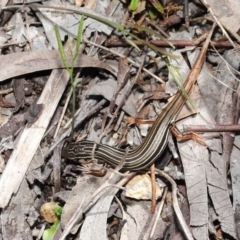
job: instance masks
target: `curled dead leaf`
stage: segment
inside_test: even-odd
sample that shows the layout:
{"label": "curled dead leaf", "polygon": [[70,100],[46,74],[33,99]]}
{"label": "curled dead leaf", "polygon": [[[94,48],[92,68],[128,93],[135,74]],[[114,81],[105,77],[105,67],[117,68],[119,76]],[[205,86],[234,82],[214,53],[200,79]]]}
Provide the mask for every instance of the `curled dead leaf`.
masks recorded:
{"label": "curled dead leaf", "polygon": [[56,222],[58,219],[58,217],[54,210],[57,206],[58,208],[58,204],[54,202],[50,202],[43,204],[41,207],[40,212],[41,214],[47,222],[52,223]]}

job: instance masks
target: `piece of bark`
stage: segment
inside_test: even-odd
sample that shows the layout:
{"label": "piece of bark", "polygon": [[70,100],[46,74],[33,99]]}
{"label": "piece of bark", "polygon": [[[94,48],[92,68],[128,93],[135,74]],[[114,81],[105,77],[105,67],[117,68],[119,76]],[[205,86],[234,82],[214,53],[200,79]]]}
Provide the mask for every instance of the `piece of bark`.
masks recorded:
{"label": "piece of bark", "polygon": [[59,102],[66,87],[69,79],[69,73],[65,70],[53,70],[49,79],[37,103],[44,105],[44,109],[37,120],[30,127],[27,125],[20,136],[13,152],[1,177],[0,182],[0,188],[1,194],[0,203],[0,207],[3,208],[7,205],[13,193],[17,192],[22,181],[34,155],[46,130],[53,115]]}

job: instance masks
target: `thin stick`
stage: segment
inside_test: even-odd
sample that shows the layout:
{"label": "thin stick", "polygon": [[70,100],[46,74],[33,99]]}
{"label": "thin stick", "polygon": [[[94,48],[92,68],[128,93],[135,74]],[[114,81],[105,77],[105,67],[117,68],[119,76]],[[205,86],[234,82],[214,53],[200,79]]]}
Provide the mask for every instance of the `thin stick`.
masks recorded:
{"label": "thin stick", "polygon": [[165,187],[163,195],[160,203],[159,206],[155,220],[150,233],[149,239],[152,239],[153,237],[153,235],[155,231],[160,215],[162,211],[163,206],[168,190],[168,189],[169,188]]}
{"label": "thin stick", "polygon": [[[89,112],[85,113],[85,115],[78,119],[79,118],[76,118],[75,125],[75,127],[82,123],[85,119],[92,115],[102,108],[105,103],[106,105],[107,100],[103,99],[102,100],[90,109]],[[44,154],[44,158],[45,158],[50,155],[55,147],[65,138],[70,135],[71,131],[71,128],[69,128],[69,129],[65,131],[51,147],[48,151],[48,152]]]}
{"label": "thin stick", "polygon": [[186,28],[189,29],[189,13],[188,2],[189,4],[188,0],[185,0],[184,3],[184,8],[185,22]]}
{"label": "thin stick", "polygon": [[156,208],[156,185],[155,170],[155,164],[153,164],[152,166],[151,164],[150,170],[151,178],[152,194],[151,208],[151,212],[154,213]]}
{"label": "thin stick", "polygon": [[165,178],[170,183],[172,187],[172,191],[173,207],[178,220],[180,225],[181,226],[183,231],[185,235],[187,240],[194,240],[194,239],[184,219],[179,206],[177,196],[177,186],[175,182],[172,178],[162,171],[158,169],[155,170],[157,174]]}
{"label": "thin stick", "polygon": [[13,88],[7,88],[9,89],[0,90],[0,95],[12,93],[10,92],[13,92]]}
{"label": "thin stick", "polygon": [[[62,113],[58,122],[58,124],[54,135],[54,139],[56,138],[60,127],[62,122],[62,120],[64,116],[68,105],[71,98],[71,97],[73,90],[71,87],[69,94],[68,92],[68,94],[67,98],[65,102],[64,109],[63,107]],[[80,72],[78,71],[75,77],[74,86],[77,82],[77,80],[80,74]],[[75,112],[75,116],[76,118],[76,114]],[[72,123],[72,118],[71,121]]]}
{"label": "thin stick", "polygon": [[[124,55],[114,51],[110,49],[93,42],[89,41],[86,39],[84,39],[84,42],[95,46],[107,51],[110,52],[115,55],[124,58],[122,57],[126,57]],[[151,76],[158,81],[162,83],[165,83],[162,79],[158,77],[147,69],[143,67],[144,68],[142,68],[144,72],[145,72]],[[127,58],[127,61],[133,64],[134,66],[139,68],[140,66],[141,65],[137,63],[132,60],[133,59]]]}
{"label": "thin stick", "polygon": [[[131,173],[127,175],[115,185],[113,185],[109,184],[107,180],[106,181],[103,185],[96,190],[94,194],[91,195],[87,201],[86,200],[87,205],[83,207],[81,204],[76,210],[74,214],[68,223],[68,225],[63,232],[59,240],[64,240],[69,233],[72,228],[77,222],[81,222],[83,218],[84,213],[88,212],[91,208],[106,191],[110,187],[116,187],[122,189],[122,186],[127,183],[130,179],[136,175],[136,173]],[[110,179],[111,174],[110,176],[106,176],[106,179]]]}
{"label": "thin stick", "polygon": [[[196,39],[192,39],[194,40],[169,40],[169,41],[174,47],[178,47],[180,48],[188,46],[191,46],[200,47],[204,45],[204,42],[196,42]],[[108,47],[126,47],[131,45],[126,41],[122,40],[117,40],[119,41],[110,42],[106,42],[105,46]],[[211,43],[214,47],[221,48],[233,48],[232,44],[228,41],[211,41]],[[169,48],[171,47],[168,42],[161,40],[155,39],[157,40],[151,40],[150,43],[158,47],[164,47]],[[143,46],[143,44],[136,40],[137,41],[132,41],[138,46]]]}
{"label": "thin stick", "polygon": [[235,124],[227,125],[229,124],[223,125],[219,124],[213,125],[207,124],[209,125],[188,125],[188,127],[184,129],[184,130],[183,134],[187,132],[239,132],[240,130],[240,124]]}

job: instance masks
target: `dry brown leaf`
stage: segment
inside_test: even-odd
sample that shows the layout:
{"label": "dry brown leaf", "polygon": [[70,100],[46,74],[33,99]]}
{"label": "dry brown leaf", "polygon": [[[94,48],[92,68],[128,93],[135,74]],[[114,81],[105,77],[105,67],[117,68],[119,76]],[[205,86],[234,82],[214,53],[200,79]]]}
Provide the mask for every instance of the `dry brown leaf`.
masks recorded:
{"label": "dry brown leaf", "polygon": [[16,104],[14,110],[12,111],[17,112],[24,104],[25,98],[24,83],[24,79],[22,78],[18,79],[14,79],[13,81],[13,85],[14,95],[16,100]]}
{"label": "dry brown leaf", "polygon": [[83,0],[75,0],[75,5],[78,6],[82,6],[83,5],[85,1]]}
{"label": "dry brown leaf", "polygon": [[1,94],[0,96],[0,106],[2,107],[9,108],[14,106],[9,102],[7,101],[6,100]]}
{"label": "dry brown leaf", "polygon": [[[65,68],[62,62],[59,52],[55,50],[45,50],[41,51],[34,51],[18,53],[3,55],[0,56],[0,69],[3,69],[0,72],[0,81],[25,74],[46,70],[61,68]],[[74,67],[92,67],[101,68],[107,70],[116,75],[115,71],[107,64],[88,56],[84,55],[79,55],[75,62]],[[66,53],[67,57],[67,61],[71,67],[71,53]]]}
{"label": "dry brown leaf", "polygon": [[41,214],[47,222],[52,223],[56,222],[58,219],[58,217],[54,211],[55,208],[58,207],[57,203],[53,202],[49,202],[47,203],[46,203],[42,205],[40,210]]}
{"label": "dry brown leaf", "polygon": [[202,0],[202,1],[212,14],[217,17],[217,18],[226,29],[239,41],[240,41],[240,36],[239,38],[238,32],[240,28],[240,14],[239,1],[235,0],[219,0],[216,5],[216,1],[212,0]]}
{"label": "dry brown leaf", "polygon": [[85,3],[85,8],[87,9],[94,10],[95,6],[96,6],[96,2],[98,1],[94,0],[86,0]]}
{"label": "dry brown leaf", "polygon": [[[88,91],[88,95],[100,95],[107,99],[107,100],[111,101],[114,95],[116,88],[117,90],[117,85],[116,81],[112,80],[113,79],[108,79],[108,80],[100,82],[96,84]],[[137,115],[137,111],[133,101],[130,94],[130,96],[126,101],[124,106],[122,107],[124,111],[125,111],[131,116],[135,116]],[[118,105],[120,102],[122,98],[122,96],[124,96],[126,92],[128,87],[129,87],[129,83],[127,83],[120,92],[117,97],[116,101],[116,105]]]}
{"label": "dry brown leaf", "polygon": [[[151,180],[148,174],[140,174],[142,175],[137,175],[128,182],[126,186],[126,197],[135,198],[133,199],[142,200],[147,200],[151,199],[152,195],[152,189]],[[162,191],[157,184],[156,189],[156,199],[157,199],[162,196]]]}

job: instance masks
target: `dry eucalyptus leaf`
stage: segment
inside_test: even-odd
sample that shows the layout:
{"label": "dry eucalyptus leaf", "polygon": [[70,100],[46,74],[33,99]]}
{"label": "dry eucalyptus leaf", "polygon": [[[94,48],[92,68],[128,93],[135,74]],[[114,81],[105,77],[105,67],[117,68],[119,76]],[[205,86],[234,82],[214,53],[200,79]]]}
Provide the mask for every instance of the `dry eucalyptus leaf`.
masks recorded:
{"label": "dry eucalyptus leaf", "polygon": [[31,124],[35,122],[38,118],[41,113],[42,113],[44,106],[43,104],[36,104],[37,101],[34,101],[32,105],[30,107],[26,115],[26,118],[27,122]]}
{"label": "dry eucalyptus leaf", "polygon": [[25,25],[23,21],[21,13],[16,13],[15,18],[16,23],[15,23],[16,25],[14,31],[12,35],[12,41],[15,42],[22,42],[26,40],[25,38],[26,36],[26,32]]}
{"label": "dry eucalyptus leaf", "polygon": [[43,32],[43,29],[41,29],[34,27],[29,27],[28,30],[28,38],[30,42],[31,40],[32,46],[32,50],[45,50],[49,49],[50,51],[50,47],[46,37]]}
{"label": "dry eucalyptus leaf", "polygon": [[120,58],[118,66],[118,70],[117,79],[118,84],[117,89],[115,89],[114,93],[110,102],[109,112],[112,113],[114,108],[116,99],[119,94],[119,92],[123,87],[126,83],[129,78],[129,73],[130,69],[128,65],[127,59],[126,57],[124,58]]}
{"label": "dry eucalyptus leaf", "polygon": [[39,214],[34,206],[34,202],[37,197],[34,191],[29,188],[28,182],[24,179],[21,183],[20,187],[16,195],[12,197],[7,207],[2,210],[1,217],[1,222],[4,227],[2,234],[2,239],[32,239],[32,227],[35,226],[38,221]]}
{"label": "dry eucalyptus leaf", "polygon": [[[54,29],[54,23],[58,25],[61,38],[64,41],[65,36],[70,34],[73,37],[77,38],[78,27],[80,20],[82,16],[78,14],[74,14],[73,12],[69,11],[62,11],[46,9],[40,9],[40,12],[36,12],[39,19],[42,23],[44,27],[45,32],[49,41],[56,50],[58,47],[57,41]],[[90,10],[85,8],[79,8],[78,6],[66,5],[60,5],[52,4],[56,7],[67,7],[68,9],[84,11],[85,13],[89,13],[100,17],[104,17],[104,18],[114,22],[118,22],[118,19],[110,18],[112,17],[107,17],[107,10],[110,5],[114,5],[114,3],[109,0],[100,1],[100,3],[96,2],[95,11]],[[96,33],[104,35],[104,39],[111,33],[113,29],[107,25],[94,20],[91,18],[85,18],[84,23],[84,36],[89,38]],[[83,4],[83,1],[79,1],[76,5]]]}
{"label": "dry eucalyptus leaf", "polygon": [[121,85],[126,82],[126,79],[129,78],[129,73],[130,69],[128,65],[127,59],[126,57],[124,58],[120,58],[118,66],[118,72],[117,76],[118,84]]}
{"label": "dry eucalyptus leaf", "polygon": [[24,126],[25,118],[24,119],[24,114],[19,114],[17,115],[13,115],[10,117],[9,118],[7,122],[2,125],[1,125],[0,129],[0,133],[1,139],[8,138],[11,136],[16,137],[16,135],[20,129]]}
{"label": "dry eucalyptus leaf", "polygon": [[16,104],[13,111],[16,112],[24,105],[25,98],[24,85],[24,79],[22,78],[18,79],[13,79],[13,85],[14,95],[16,100]]}
{"label": "dry eucalyptus leaf", "polygon": [[239,189],[240,183],[240,178],[239,174],[240,170],[239,152],[239,148],[240,136],[237,136],[235,139],[233,150],[231,156],[230,166],[232,179],[233,200],[233,204],[235,207],[240,204],[240,193]]}
{"label": "dry eucalyptus leaf", "polygon": [[[133,178],[130,180],[126,186],[126,197],[135,198],[133,199],[142,200],[150,200],[152,197],[152,188],[151,179],[149,175],[147,174],[140,174],[142,175],[137,175]],[[162,188],[161,190],[157,184],[156,187],[156,199],[157,199],[162,196]]]}
{"label": "dry eucalyptus leaf", "polygon": [[68,223],[71,219],[76,211],[76,209],[80,209],[80,205],[83,209],[84,200],[85,202],[88,198],[90,196],[95,192],[101,181],[101,178],[99,178],[89,175],[82,175],[84,176],[78,178],[77,181],[76,185],[75,185],[70,193],[65,205],[64,206],[62,215],[61,220],[61,226],[62,226],[64,230]]}
{"label": "dry eucalyptus leaf", "polygon": [[141,134],[141,136],[142,136],[146,137],[148,133],[149,129],[149,124],[140,124],[139,126]]}
{"label": "dry eucalyptus leaf", "polygon": [[[185,143],[178,143],[179,148],[184,169],[186,185],[187,187],[188,200],[190,205],[190,225],[197,227],[192,229],[194,237],[196,237],[195,234],[200,231],[202,234],[208,232],[208,202],[207,183],[207,179],[205,168],[205,161],[208,161],[209,155],[208,157],[208,152],[205,146],[198,145],[191,140]],[[201,239],[207,239],[206,237]],[[199,237],[195,239],[200,239]]]}
{"label": "dry eucalyptus leaf", "polygon": [[205,161],[208,186],[209,195],[213,203],[214,208],[217,214],[221,227],[222,231],[236,238],[236,231],[234,219],[234,211],[228,191],[228,187],[225,175],[221,172],[224,168],[220,165],[225,165],[223,156],[215,152],[211,153],[211,158],[212,159]]}
{"label": "dry eucalyptus leaf", "polygon": [[124,196],[122,196],[124,202],[126,206],[127,210],[125,216],[126,224],[124,225],[121,234],[122,232],[122,238],[120,239],[126,239],[130,240],[135,239],[141,240],[158,239],[164,239],[164,235],[165,236],[169,234],[164,233],[167,223],[162,218],[158,218],[157,227],[154,233],[153,238],[150,238],[149,236],[155,221],[156,221],[156,211],[154,215],[150,213],[151,203],[150,201],[138,201],[124,198]]}
{"label": "dry eucalyptus leaf", "polygon": [[[78,239],[107,239],[106,224],[108,220],[108,212],[115,196],[119,190],[118,188],[113,187],[109,187],[107,191],[103,194],[97,202],[86,215],[86,218],[83,224],[81,229],[80,238]],[[116,184],[119,180],[119,176],[113,175],[112,175],[110,180],[109,180],[112,184]],[[88,238],[85,237],[88,236]]]}
{"label": "dry eucalyptus leaf", "polygon": [[7,101],[1,94],[0,96],[0,106],[6,108],[10,108],[14,106],[11,102]]}
{"label": "dry eucalyptus leaf", "polygon": [[[220,157],[215,167],[213,164],[209,164],[209,159],[212,159],[216,152],[206,148],[206,147],[192,141],[179,142],[178,147],[181,157],[184,170],[188,196],[188,200],[190,205],[190,225],[194,226],[197,228],[192,228],[193,234],[196,239],[208,239],[201,237],[201,235],[208,236],[204,234],[208,231],[209,212],[208,195],[209,193],[216,211],[219,216],[219,220],[224,231],[234,236],[232,229],[233,223],[233,217],[230,213],[231,209],[230,200],[227,196],[226,189],[216,174],[212,173],[216,171],[220,173]],[[207,109],[205,104],[200,97],[200,94],[195,94],[195,98],[197,95],[198,102],[195,101],[194,104],[201,114],[196,115],[183,120],[177,123],[178,129],[183,124],[188,125],[205,124],[210,123],[214,124],[212,117]],[[228,208],[228,216],[224,216],[222,210]],[[219,144],[220,139],[214,139],[216,145]],[[228,227],[229,231],[225,231]],[[228,226],[229,223],[232,227]]]}
{"label": "dry eucalyptus leaf", "polygon": [[238,32],[240,28],[240,14],[239,1],[237,0],[218,0],[216,5],[216,1],[212,0],[202,0],[202,1],[205,5],[217,18],[226,29],[231,33],[232,33],[235,38],[239,41],[240,41],[240,36],[239,38]]}
{"label": "dry eucalyptus leaf", "polygon": [[[61,97],[63,93],[66,88],[69,78],[69,73],[65,69],[61,70],[53,70],[43,90],[39,99],[38,103],[44,105],[44,110],[35,123],[30,127],[25,127],[20,136],[12,154],[9,159],[6,167],[1,177],[0,182],[1,196],[0,201],[0,205],[3,209],[7,205],[13,193],[16,193],[23,179],[35,152],[39,145],[42,138],[51,119],[55,111]],[[70,46],[66,45],[66,50]],[[51,90],[54,88],[54,91]]]}
{"label": "dry eucalyptus leaf", "polygon": [[[117,88],[117,82],[111,79],[105,81],[103,81],[96,84],[88,91],[88,95],[100,95],[110,101],[114,95],[115,92]],[[131,116],[136,116],[137,114],[137,110],[135,105],[133,101],[132,100],[131,94],[127,99],[125,103],[122,108],[125,111]],[[124,96],[128,87],[129,87],[130,83],[128,81],[125,86],[123,88],[118,95],[116,100],[116,104],[118,105]]]}
{"label": "dry eucalyptus leaf", "polygon": [[[61,32],[60,32],[63,38],[64,35],[69,35],[69,34],[75,38],[78,31],[78,27],[80,20],[82,16],[79,14],[74,14],[73,12],[67,11],[60,11],[51,9],[39,8],[40,14],[37,15],[40,17],[41,21],[45,18],[44,24],[44,28],[48,27],[47,36],[48,34],[48,39],[50,39],[48,33],[51,33],[51,25],[53,31],[53,23],[57,24],[58,25]],[[96,31],[98,32],[102,32],[107,35],[108,35],[112,32],[113,28],[107,25],[95,20],[91,18],[86,18],[84,21],[84,33],[87,38],[91,36],[92,33]],[[76,11],[80,10],[90,14],[97,15],[97,13],[91,10],[84,8],[80,8],[76,6],[68,5],[63,5],[65,4],[57,5],[55,4],[52,6],[57,7],[65,7]],[[98,14],[99,17],[107,19],[107,20],[115,22],[116,20],[113,18]],[[52,33],[51,37],[52,37],[56,38]],[[47,20],[48,22],[45,21]]]}
{"label": "dry eucalyptus leaf", "polygon": [[[44,50],[42,51],[32,51],[28,52],[16,53],[5,55],[0,55],[0,69],[5,69],[2,71],[0,71],[0,81],[25,74],[40,71],[53,69],[60,68],[65,68],[62,62],[59,52],[55,50]],[[106,69],[116,75],[115,71],[111,67],[104,63],[91,57],[84,55],[79,55],[75,62],[75,67],[92,67]],[[71,57],[70,52],[66,53],[67,57],[67,61],[71,67]]]}
{"label": "dry eucalyptus leaf", "polygon": [[82,6],[83,5],[85,1],[83,0],[75,0],[75,5],[78,6]]}
{"label": "dry eucalyptus leaf", "polygon": [[95,0],[86,0],[85,2],[85,6],[83,6],[87,9],[94,10],[95,6],[96,6],[96,2],[98,1]]}
{"label": "dry eucalyptus leaf", "polygon": [[5,167],[5,162],[1,154],[0,157],[0,173],[2,173]]}
{"label": "dry eucalyptus leaf", "polygon": [[[86,213],[84,222],[81,229],[81,235],[79,239],[107,239],[106,230],[106,226],[108,215],[108,211],[112,203],[113,199],[115,195],[119,189],[112,187],[108,187],[108,180],[112,184],[116,184],[119,180],[119,176],[112,175],[110,172],[104,178],[100,178],[89,175],[85,175],[77,180],[77,184],[76,185],[71,192],[69,198],[64,207],[61,222],[64,231],[70,231],[71,225],[69,222],[74,222],[76,218],[76,213],[81,214],[78,216],[82,216],[84,209],[87,205],[92,203],[98,199],[98,200],[91,209]],[[93,195],[97,192],[101,186],[101,187],[105,186],[100,193],[96,196]],[[100,197],[100,199],[97,198]]]}
{"label": "dry eucalyptus leaf", "polygon": [[0,45],[2,45],[7,42],[8,38],[6,33],[4,32],[6,31],[0,30]]}

